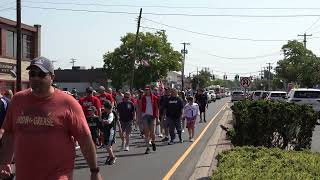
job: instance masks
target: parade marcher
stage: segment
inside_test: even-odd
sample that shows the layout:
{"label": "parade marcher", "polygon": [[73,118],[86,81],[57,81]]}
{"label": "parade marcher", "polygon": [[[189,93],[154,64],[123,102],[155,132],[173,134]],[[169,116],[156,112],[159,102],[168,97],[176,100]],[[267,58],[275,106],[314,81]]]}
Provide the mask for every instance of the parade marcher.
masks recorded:
{"label": "parade marcher", "polygon": [[144,92],[144,91],[140,89],[138,92],[137,100],[137,104],[136,119],[140,132],[140,135],[143,139],[144,137],[144,130],[142,116],[142,99]]}
{"label": "parade marcher", "polygon": [[166,104],[166,113],[167,123],[169,124],[170,142],[167,144],[171,145],[175,143],[174,142],[176,136],[175,129],[177,130],[179,141],[181,144],[183,142],[181,128],[182,123],[181,121],[182,117],[183,103],[180,97],[178,97],[178,93],[176,89],[172,88],[174,89],[171,89],[171,95],[168,99],[167,103]]}
{"label": "parade marcher", "polygon": [[[199,105],[200,113],[200,123],[204,122],[203,121],[203,119],[205,123],[206,121],[206,110],[208,107],[208,99],[207,97],[204,93],[203,89],[199,89],[196,95],[195,96],[195,102]],[[202,116],[203,114],[203,118]]]}
{"label": "parade marcher", "polygon": [[150,153],[149,142],[151,138],[151,143],[153,151],[156,151],[155,136],[155,130],[156,122],[156,118],[158,118],[158,105],[159,101],[157,97],[151,93],[151,90],[149,86],[148,85],[145,89],[146,91],[142,98],[141,106],[142,115],[142,119],[144,123],[144,128],[145,140],[147,148],[145,152],[145,154],[149,154]]}
{"label": "parade marcher", "polygon": [[92,106],[88,108],[89,115],[86,118],[91,134],[93,142],[97,145],[99,144],[98,139],[98,127],[100,122],[100,118],[95,114],[96,110],[95,106]]}
{"label": "parade marcher", "polygon": [[187,124],[186,126],[188,130],[189,136],[189,141],[193,142],[194,140],[194,135],[196,119],[200,114],[199,107],[197,103],[194,103],[194,98],[192,96],[188,96],[187,99],[188,103],[184,106],[183,113],[183,118],[186,119]]}
{"label": "parade marcher", "polygon": [[162,140],[162,142],[166,142],[169,141],[169,126],[166,120],[166,106],[168,99],[170,96],[170,90],[169,88],[165,88],[164,95],[163,94],[160,98],[159,105],[160,108],[159,115],[162,128],[163,133],[164,131],[165,136]]}
{"label": "parade marcher", "polygon": [[[185,106],[188,102],[186,98],[185,93],[186,92],[182,91],[180,93],[180,98],[181,98],[183,103],[183,107],[185,107]],[[186,119],[182,118],[182,133],[184,133],[185,125],[185,120]]]}
{"label": "parade marcher", "polygon": [[7,88],[4,92],[4,96],[0,95],[0,129],[2,125],[5,118],[5,117],[8,107],[13,95],[12,91],[8,89]]}
{"label": "parade marcher", "polygon": [[100,86],[98,90],[99,94],[100,95],[95,96],[100,100],[101,106],[106,100],[107,102],[107,100],[111,102],[114,107],[115,100],[113,98],[111,93],[106,92],[105,88],[104,86]]}
{"label": "parade marcher", "polygon": [[97,97],[93,96],[93,91],[95,90],[91,87],[87,87],[89,88],[86,88],[86,96],[82,98],[80,98],[79,102],[83,109],[85,116],[87,116],[89,115],[88,110],[89,107],[94,106],[95,106],[96,110],[95,114],[101,117],[101,105],[100,101]]}
{"label": "parade marcher", "polygon": [[6,178],[5,175],[8,175],[8,165],[12,160],[14,154],[15,158],[16,176],[16,180],[21,180],[68,179],[72,180],[75,158],[74,139],[78,141],[80,145],[82,153],[88,164],[91,174],[91,180],[101,180],[102,178],[99,172],[99,168],[97,163],[96,152],[84,114],[82,109],[78,102],[71,96],[51,86],[54,78],[54,69],[51,61],[43,57],[39,57],[32,60],[30,64],[27,68],[29,75],[29,80],[31,88],[21,91],[15,94],[10,103],[5,120],[3,124],[4,134],[2,138],[2,145],[0,148],[0,178]]}
{"label": "parade marcher", "polygon": [[120,89],[116,92],[116,98],[115,96],[116,103],[117,105],[123,101],[123,95]]}
{"label": "parade marcher", "polygon": [[104,111],[103,113],[102,111],[101,122],[101,129],[103,133],[104,137],[104,144],[106,145],[106,149],[108,153],[109,156],[108,157],[106,160],[105,164],[109,165],[113,165],[116,161],[117,158],[115,156],[113,151],[112,146],[115,140],[116,125],[117,121],[117,116],[116,112],[111,109],[113,109],[112,105],[109,101],[105,101],[103,105]]}
{"label": "parade marcher", "polygon": [[134,103],[130,100],[130,96],[131,96],[130,92],[126,92],[124,95],[124,99],[120,104],[119,103],[117,108],[119,115],[119,120],[121,125],[122,133],[121,138],[122,136],[122,150],[129,151],[129,139],[132,129],[132,125],[136,118],[136,112]]}

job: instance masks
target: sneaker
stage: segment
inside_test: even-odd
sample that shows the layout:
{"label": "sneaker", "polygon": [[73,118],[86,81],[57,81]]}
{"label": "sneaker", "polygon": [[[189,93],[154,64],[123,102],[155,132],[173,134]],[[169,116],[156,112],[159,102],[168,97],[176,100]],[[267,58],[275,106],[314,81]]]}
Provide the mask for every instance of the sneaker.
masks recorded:
{"label": "sneaker", "polygon": [[161,134],[158,135],[159,138],[163,138],[163,135]]}
{"label": "sneaker", "polygon": [[121,150],[125,150],[125,146],[124,141],[121,146]]}
{"label": "sneaker", "polygon": [[153,141],[152,146],[152,150],[155,151],[156,151],[156,145]]}
{"label": "sneaker", "polygon": [[148,147],[145,152],[145,154],[149,154],[150,153],[150,149]]}
{"label": "sneaker", "polygon": [[194,138],[192,138],[191,137],[190,142],[194,142]]}
{"label": "sneaker", "polygon": [[201,121],[200,119],[199,123],[203,123],[202,119]]}
{"label": "sneaker", "polygon": [[100,149],[105,148],[105,145],[103,144],[97,149]]}
{"label": "sneaker", "polygon": [[174,141],[171,141],[167,144],[169,145],[173,145],[174,143]]}
{"label": "sneaker", "polygon": [[179,139],[179,143],[183,143],[185,141],[181,139],[180,141]]}
{"label": "sneaker", "polygon": [[149,145],[152,145],[151,140],[149,141]]}
{"label": "sneaker", "polygon": [[75,148],[75,150],[81,149],[80,148],[80,146],[78,144]]}
{"label": "sneaker", "polygon": [[125,151],[129,151],[129,146],[126,146],[124,150]]}
{"label": "sneaker", "polygon": [[184,133],[185,131],[183,128],[181,132]]}
{"label": "sneaker", "polygon": [[161,142],[166,142],[170,140],[168,139],[170,138],[166,137],[162,139]]}
{"label": "sneaker", "polygon": [[111,157],[107,163],[108,165],[112,165],[115,164],[117,158],[115,157]]}

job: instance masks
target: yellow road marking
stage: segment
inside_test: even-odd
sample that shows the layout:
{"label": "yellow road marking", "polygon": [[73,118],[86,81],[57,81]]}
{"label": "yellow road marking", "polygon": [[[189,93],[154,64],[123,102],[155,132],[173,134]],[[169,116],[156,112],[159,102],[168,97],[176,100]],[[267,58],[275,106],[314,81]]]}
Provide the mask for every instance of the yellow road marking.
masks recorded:
{"label": "yellow road marking", "polygon": [[209,127],[217,117],[220,113],[222,111],[227,107],[228,103],[226,103],[219,111],[211,120],[202,131],[195,141],[192,143],[184,153],[175,163],[169,171],[163,178],[162,180],[169,180],[173,174],[174,174],[177,169],[189,154],[195,146],[200,140],[203,136]]}

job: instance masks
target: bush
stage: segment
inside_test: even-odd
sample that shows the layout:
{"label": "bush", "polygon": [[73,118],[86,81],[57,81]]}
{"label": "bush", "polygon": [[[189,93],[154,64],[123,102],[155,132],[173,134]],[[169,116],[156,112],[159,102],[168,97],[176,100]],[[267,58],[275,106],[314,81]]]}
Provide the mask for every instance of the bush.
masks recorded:
{"label": "bush", "polygon": [[235,103],[232,107],[234,122],[232,133],[228,133],[231,137],[231,141],[236,146],[241,146],[250,145],[254,146],[277,147],[283,149],[292,149],[299,150],[303,148],[310,148],[311,144],[313,130],[317,121],[317,113],[310,107],[306,105],[300,105],[291,103],[260,100],[261,101],[250,101],[246,100]]}
{"label": "bush", "polygon": [[312,153],[309,151],[286,151],[276,148],[272,148],[268,149],[263,147],[237,147],[229,151],[224,152],[218,156],[218,169],[213,173],[212,180],[226,180],[253,179],[257,179],[261,180],[268,179],[284,179],[296,180],[320,179],[320,153]]}

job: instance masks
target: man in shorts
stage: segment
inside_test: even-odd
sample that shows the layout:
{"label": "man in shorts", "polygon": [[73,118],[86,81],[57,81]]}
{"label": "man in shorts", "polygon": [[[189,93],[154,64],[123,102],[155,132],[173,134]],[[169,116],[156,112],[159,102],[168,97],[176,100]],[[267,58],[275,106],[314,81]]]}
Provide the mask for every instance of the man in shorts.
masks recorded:
{"label": "man in shorts", "polygon": [[119,118],[121,126],[122,132],[121,139],[122,137],[122,150],[129,151],[129,139],[132,129],[133,121],[135,121],[136,117],[136,113],[135,104],[130,100],[130,96],[131,96],[130,92],[126,92],[124,95],[124,99],[120,104],[119,103],[117,108],[119,115],[120,118]]}
{"label": "man in shorts", "polygon": [[142,98],[141,103],[142,120],[144,124],[144,129],[145,139],[147,150],[146,148],[145,154],[149,154],[150,152],[149,143],[151,138],[151,143],[153,151],[156,151],[155,136],[156,117],[157,119],[159,114],[158,109],[159,109],[158,105],[159,101],[157,97],[151,93],[150,86],[147,86],[145,89],[146,91]]}
{"label": "man in shorts", "polygon": [[2,138],[2,145],[0,148],[0,178],[5,178],[9,171],[8,164],[12,162],[13,154],[15,155],[16,180],[32,179],[33,180],[58,179],[72,179],[75,159],[75,140],[79,142],[82,153],[88,164],[91,174],[91,180],[102,180],[100,173],[96,157],[96,150],[82,109],[78,102],[71,96],[51,86],[54,78],[54,68],[51,61],[43,57],[39,57],[32,60],[30,64],[27,68],[31,88],[22,91],[15,94],[12,99],[3,125],[4,134]]}
{"label": "man in shorts", "polygon": [[205,123],[206,121],[206,110],[208,107],[208,99],[207,97],[204,93],[203,89],[199,89],[196,95],[195,96],[195,102],[199,105],[200,113],[200,123],[204,122],[203,121],[203,119]]}

